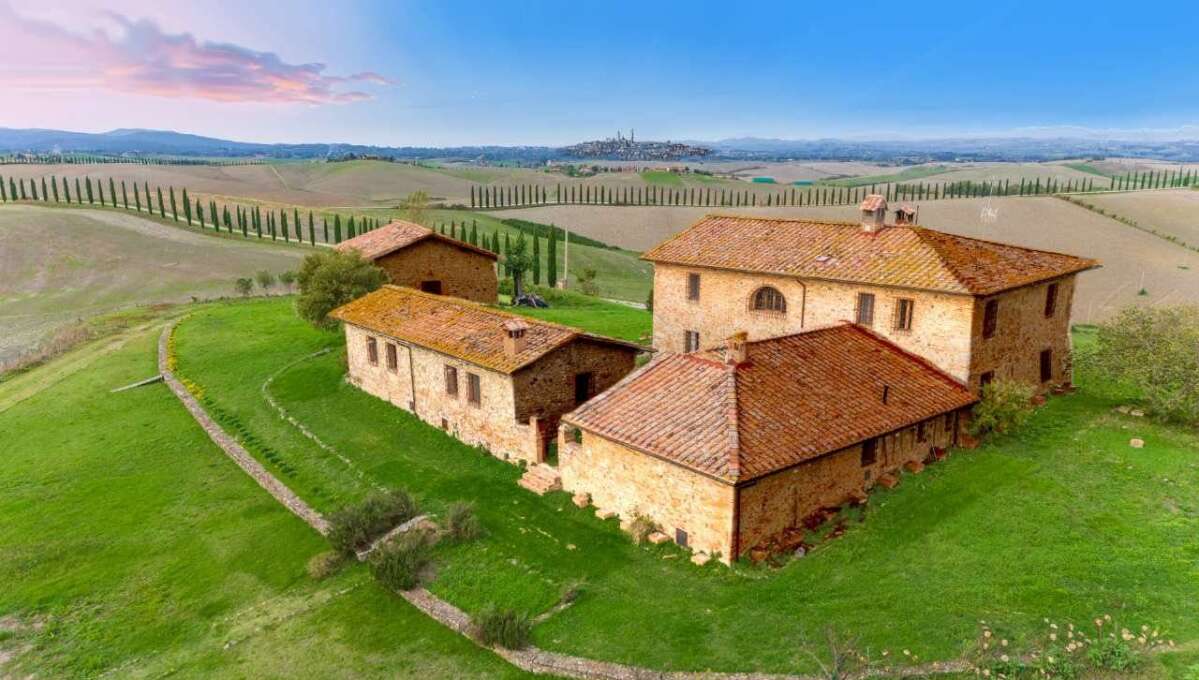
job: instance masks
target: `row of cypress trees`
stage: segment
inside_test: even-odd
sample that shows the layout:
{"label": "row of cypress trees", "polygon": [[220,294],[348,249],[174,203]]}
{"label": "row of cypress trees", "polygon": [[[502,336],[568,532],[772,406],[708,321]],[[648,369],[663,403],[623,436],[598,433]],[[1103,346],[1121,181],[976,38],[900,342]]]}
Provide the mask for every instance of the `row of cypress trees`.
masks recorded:
{"label": "row of cypress trees", "polygon": [[198,199],[193,200],[185,187],[178,198],[173,185],[165,191],[158,185],[152,193],[148,182],[127,184],[123,179],[119,184],[110,176],[106,181],[88,176],[74,178],[73,183],[65,177],[19,178],[0,176],[0,202],[29,201],[48,203],[101,206],[127,210],[206,229],[222,230],[248,238],[252,232],[255,237],[316,245],[318,229],[324,243],[338,243],[381,226],[379,218],[364,216],[349,216],[344,225],[340,214],[318,216],[309,209],[305,221],[297,208],[264,211],[261,206],[221,205],[210,199],[206,204]]}
{"label": "row of cypress trees", "polygon": [[[443,222],[435,228],[440,234],[489,251],[500,256],[499,263],[501,277],[506,277],[509,273],[504,262],[509,252],[516,247],[508,232],[504,232],[502,241],[498,229],[489,234],[479,232],[477,221],[472,219],[469,228],[465,220],[460,223],[452,221],[447,225]],[[558,278],[558,229],[550,224],[548,239],[544,239],[546,243],[545,266],[543,271],[541,252],[541,243],[543,239],[536,234],[517,227],[518,234],[517,241],[521,240],[530,241],[532,259],[529,274],[534,285],[543,285],[554,286]]]}
{"label": "row of cypress trees", "polygon": [[1109,179],[1106,186],[1095,187],[1095,178],[1045,179],[1022,179],[1015,186],[1011,180],[942,182],[894,183],[853,186],[818,185],[764,193],[755,190],[702,187],[671,188],[651,185],[620,187],[581,185],[547,187],[539,185],[489,186],[471,186],[470,202],[472,208],[489,208],[559,204],[717,207],[830,206],[857,204],[866,194],[881,193],[891,200],[930,200],[1001,195],[1029,196],[1046,194],[1193,186],[1199,182],[1199,172],[1174,170],[1130,174]]}

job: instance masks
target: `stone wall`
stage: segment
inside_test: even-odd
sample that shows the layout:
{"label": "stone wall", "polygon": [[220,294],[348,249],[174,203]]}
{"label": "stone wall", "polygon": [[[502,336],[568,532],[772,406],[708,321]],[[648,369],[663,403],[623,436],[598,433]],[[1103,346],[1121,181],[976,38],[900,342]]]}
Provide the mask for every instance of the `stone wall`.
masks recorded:
{"label": "stone wall", "polygon": [[[973,297],[878,286],[859,285],[772,275],[656,264],[655,269],[654,296],[654,347],[659,350],[680,352],[684,350],[684,331],[699,331],[702,348],[716,347],[735,332],[746,331],[751,341],[799,332],[805,329],[838,322],[855,320],[858,292],[872,293],[875,297],[873,329],[901,347],[926,358],[962,381],[967,380],[970,370],[970,333],[974,308]],[[786,297],[786,312],[773,312],[750,310],[752,294],[763,285],[773,286]],[[914,300],[914,310],[911,331],[895,329],[896,305],[899,298]],[[689,273],[698,273],[701,280],[699,301],[687,300],[687,281]]]}
{"label": "stone wall", "polygon": [[[1031,383],[1045,389],[1053,385],[1072,382],[1070,323],[1076,275],[1056,280],[1058,286],[1056,310],[1050,318],[1044,315],[1046,291],[1050,282],[1044,282],[1006,292],[990,298],[977,298],[972,329],[972,357],[968,385],[977,390],[983,373],[993,372],[996,379],[1016,380]],[[992,338],[983,338],[983,322],[986,303],[993,298],[999,301],[996,331]],[[1040,379],[1040,352],[1047,349],[1052,351],[1052,377],[1044,384]]]}
{"label": "stone wall", "polygon": [[558,417],[576,408],[574,388],[576,374],[591,373],[593,377],[589,398],[604,391],[624,377],[634,369],[636,350],[584,340],[578,340],[545,355],[534,364],[513,374],[516,397],[516,419],[523,422],[533,415],[556,422]]}
{"label": "stone wall", "polygon": [[434,238],[427,238],[412,245],[380,258],[375,263],[389,273],[391,283],[420,290],[422,281],[441,281],[443,294],[489,304],[497,303],[497,278],[495,260]]}
{"label": "stone wall", "polygon": [[628,448],[583,430],[581,443],[573,442],[564,429],[559,445],[559,467],[564,490],[590,494],[593,503],[599,510],[613,512],[628,522],[639,514],[649,518],[674,540],[677,528],[687,532],[689,546],[694,550],[717,554],[727,561],[732,548],[731,537],[733,522],[733,486]]}
{"label": "stone wall", "polygon": [[804,518],[823,508],[841,506],[875,484],[882,475],[898,471],[908,462],[923,462],[929,458],[934,447],[946,449],[954,445],[956,432],[965,421],[956,414],[950,413],[924,422],[924,441],[920,439],[919,426],[909,427],[877,438],[875,464],[862,466],[862,445],[858,444],[789,469],[780,471],[759,479],[747,486],[740,487],[739,546],[743,553],[789,528],[800,526]]}

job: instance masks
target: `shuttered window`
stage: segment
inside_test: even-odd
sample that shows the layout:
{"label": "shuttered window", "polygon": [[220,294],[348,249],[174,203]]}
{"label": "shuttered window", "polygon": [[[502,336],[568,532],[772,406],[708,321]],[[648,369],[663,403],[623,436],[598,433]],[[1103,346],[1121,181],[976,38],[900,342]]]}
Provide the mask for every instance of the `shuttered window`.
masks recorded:
{"label": "shuttered window", "polygon": [[914,312],[914,300],[903,298],[896,299],[895,320],[895,329],[902,331],[910,331],[912,328]]}
{"label": "shuttered window", "polygon": [[395,344],[389,342],[386,345],[386,356],[387,368],[393,373],[398,371],[398,361],[397,348]]}
{"label": "shuttered window", "polygon": [[467,399],[470,404],[477,406],[481,405],[481,387],[479,375],[472,373],[467,373],[468,382]]}
{"label": "shuttered window", "polygon": [[857,297],[857,301],[856,320],[858,324],[866,326],[873,326],[874,312],[875,295],[868,293],[859,293]]}
{"label": "shuttered window", "polygon": [[366,341],[367,349],[368,361],[370,365],[378,365],[377,340],[373,337],[367,337]]}
{"label": "shuttered window", "polygon": [[685,331],[685,352],[694,352],[699,350],[700,338],[698,331]]}

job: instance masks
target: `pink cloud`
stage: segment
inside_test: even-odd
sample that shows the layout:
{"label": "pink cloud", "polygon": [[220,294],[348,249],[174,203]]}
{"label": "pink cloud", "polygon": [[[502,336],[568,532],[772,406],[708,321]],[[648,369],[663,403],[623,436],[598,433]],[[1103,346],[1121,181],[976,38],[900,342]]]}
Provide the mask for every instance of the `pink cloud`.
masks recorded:
{"label": "pink cloud", "polygon": [[189,33],[167,34],[151,20],[133,20],[115,13],[105,14],[117,31],[96,28],[87,34],[74,33],[57,24],[19,16],[4,0],[0,0],[0,65],[0,84],[22,88],[58,90],[100,88],[172,98],[198,98],[223,102],[260,102],[321,104],[354,102],[372,98],[369,93],[353,88],[355,84],[392,85],[393,81],[375,72],[362,72],[344,76],[327,74],[325,63],[290,64],[272,52],[262,52],[229,43],[201,42]]}

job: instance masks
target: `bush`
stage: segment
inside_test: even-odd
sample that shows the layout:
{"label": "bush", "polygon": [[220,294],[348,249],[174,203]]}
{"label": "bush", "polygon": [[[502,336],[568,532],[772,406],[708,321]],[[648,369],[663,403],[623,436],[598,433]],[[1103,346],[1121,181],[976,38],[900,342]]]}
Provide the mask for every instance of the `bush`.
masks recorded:
{"label": "bush", "polygon": [[644,543],[650,534],[657,530],[656,524],[649,518],[643,515],[637,514],[630,524],[628,531],[635,543],[640,544]]}
{"label": "bush", "polygon": [[278,281],[286,287],[290,291],[296,280],[297,276],[295,272],[289,270],[281,273],[278,277]]}
{"label": "bush", "polygon": [[969,429],[971,434],[978,436],[994,433],[1003,434],[1013,432],[1025,423],[1032,413],[1033,409],[1031,401],[1036,392],[1036,387],[1030,384],[1016,381],[995,380],[983,388],[980,402],[974,407],[973,416]]}
{"label": "bush", "polygon": [[1098,326],[1097,347],[1091,358],[1100,372],[1139,391],[1148,404],[1153,415],[1159,419],[1192,425],[1199,424],[1199,351],[1199,306],[1179,306],[1163,308],[1125,308],[1107,323]]}
{"label": "bush", "polygon": [[249,295],[252,291],[254,283],[253,279],[246,277],[236,279],[234,286],[235,290],[244,297]]}
{"label": "bush", "polygon": [[507,649],[522,649],[528,646],[533,621],[526,615],[510,609],[500,609],[491,605],[475,617],[472,622],[478,638],[484,645],[491,646],[498,645]]}
{"label": "bush", "polygon": [[275,277],[269,270],[260,270],[255,274],[255,278],[260,287],[264,290],[271,288],[275,282]]}
{"label": "bush", "polygon": [[374,493],[358,504],[340,509],[327,517],[330,527],[328,538],[333,547],[342,554],[349,555],[366,548],[376,539],[399,524],[415,516],[418,510],[416,503],[407,493],[397,490],[384,493]]}
{"label": "bush", "polygon": [[322,580],[337,573],[345,563],[345,557],[341,553],[334,551],[326,551],[313,556],[307,563],[307,572],[310,578],[317,581]]}
{"label": "bush", "polygon": [[421,573],[431,562],[431,546],[428,534],[421,531],[412,531],[400,535],[394,540],[388,542],[373,553],[370,559],[370,568],[373,576],[384,586],[393,590],[411,590],[419,585]]}
{"label": "bush", "polygon": [[297,275],[300,291],[296,306],[298,314],[318,328],[333,328],[337,323],[328,318],[328,314],[336,308],[381,287],[388,280],[385,272],[370,262],[362,259],[357,251],[352,250],[348,252],[329,251],[310,254],[305,259]]}
{"label": "bush", "polygon": [[483,531],[481,524],[476,515],[472,504],[464,502],[455,502],[449,506],[446,516],[445,527],[448,534],[453,540],[461,542],[475,539],[482,535]]}

